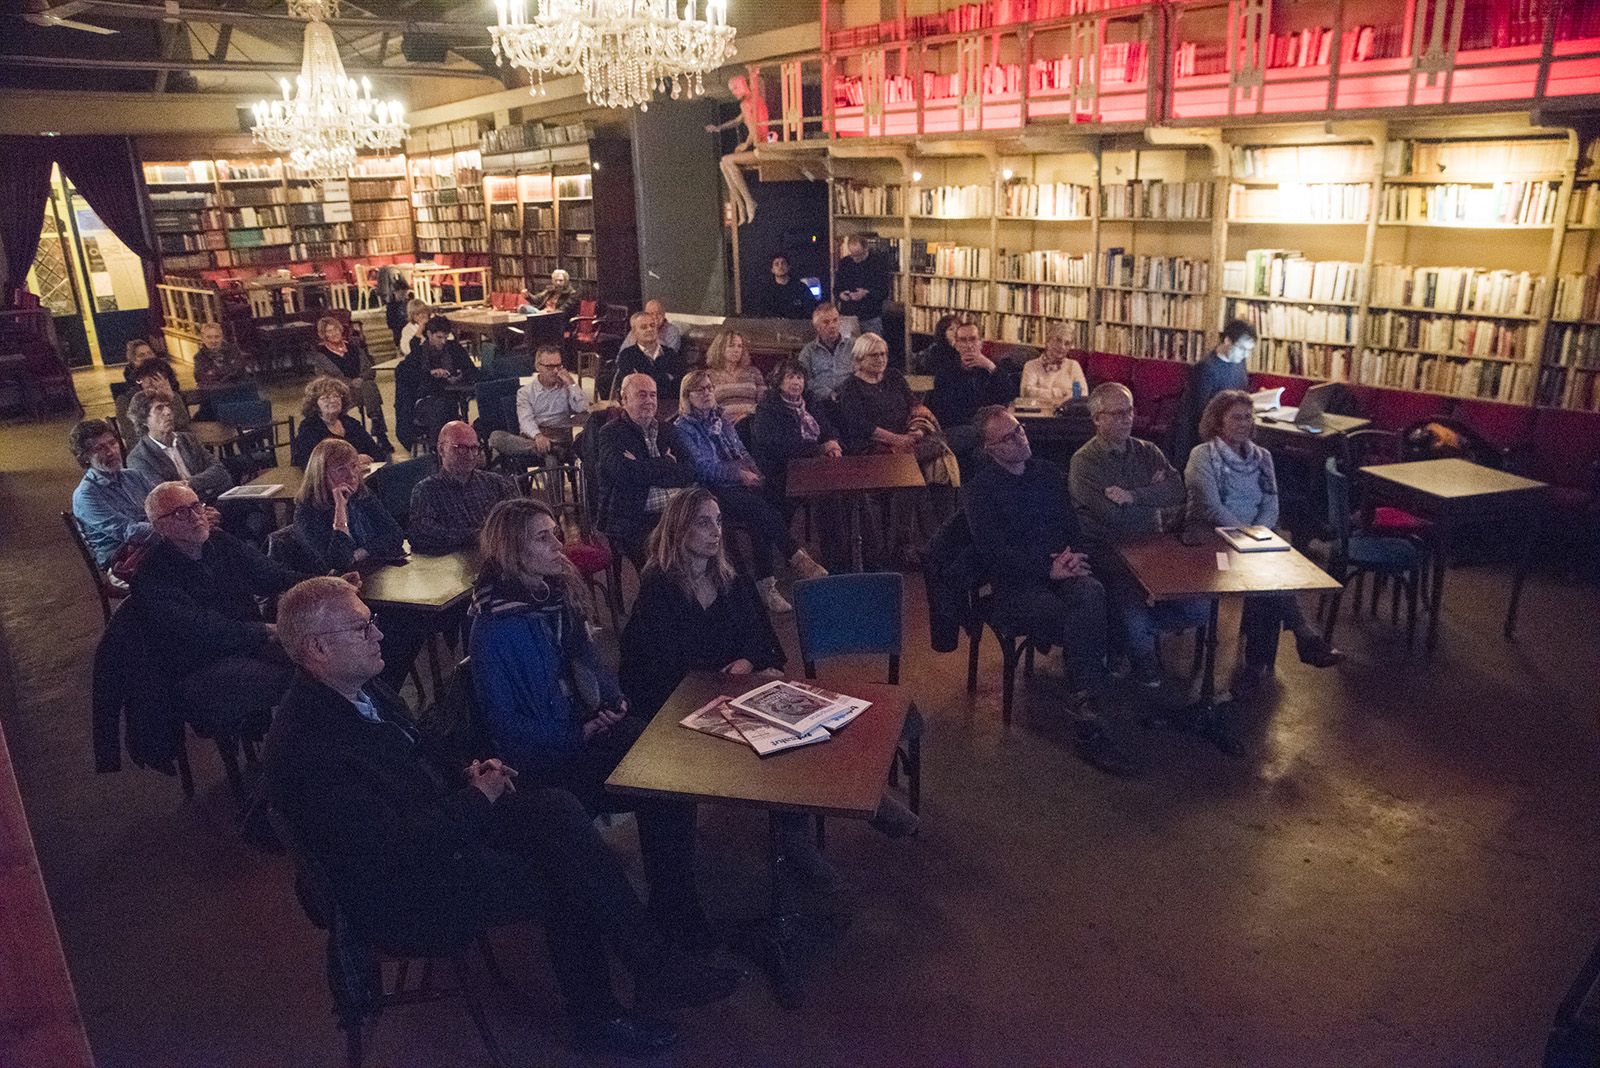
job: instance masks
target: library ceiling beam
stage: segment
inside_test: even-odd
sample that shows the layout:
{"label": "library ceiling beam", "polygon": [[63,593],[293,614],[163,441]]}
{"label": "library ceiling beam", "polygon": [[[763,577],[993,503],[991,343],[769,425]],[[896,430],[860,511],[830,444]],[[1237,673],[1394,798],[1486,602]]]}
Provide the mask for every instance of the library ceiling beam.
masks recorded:
{"label": "library ceiling beam", "polygon": [[[215,61],[208,59],[107,59],[64,56],[7,56],[0,60],[0,65],[21,68],[172,72],[177,71],[201,71],[217,73],[246,73],[299,74],[299,63],[243,60]],[[466,78],[493,81],[494,77],[478,67],[449,67],[412,64],[399,64],[384,66],[346,66],[347,73],[402,77]]]}

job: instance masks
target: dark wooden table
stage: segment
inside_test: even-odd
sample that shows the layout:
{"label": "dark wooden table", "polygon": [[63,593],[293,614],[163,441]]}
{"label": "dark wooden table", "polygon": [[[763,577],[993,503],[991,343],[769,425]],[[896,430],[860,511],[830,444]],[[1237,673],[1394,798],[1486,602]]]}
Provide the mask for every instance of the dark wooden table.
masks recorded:
{"label": "dark wooden table", "polygon": [[491,340],[499,353],[508,353],[515,349],[545,343],[561,345],[567,317],[553,311],[526,314],[483,308],[461,308],[445,314],[459,339],[473,342],[475,359],[477,357],[476,344],[481,339]]}
{"label": "dark wooden table", "polygon": [[851,549],[853,569],[858,572],[864,570],[862,542],[862,509],[864,495],[874,492],[923,488],[926,483],[914,456],[908,453],[869,453],[835,458],[823,457],[791,460],[787,469],[786,496],[801,499],[834,495],[845,495],[849,501]]}
{"label": "dark wooden table", "polygon": [[[687,676],[606,781],[607,790],[623,795],[696,801],[866,820],[876,811],[903,726],[912,703],[906,690],[899,686],[850,683],[848,692],[872,704],[829,741],[759,757],[749,747],[679,726],[682,719],[719,695],[736,696],[766,681],[758,677],[697,673]],[[761,951],[782,1005],[797,1008],[803,996],[795,956],[805,920],[785,910],[773,853],[769,870],[770,914],[762,924]]]}
{"label": "dark wooden table", "polygon": [[[376,613],[386,608],[420,612],[437,618],[464,604],[470,595],[478,572],[480,558],[477,550],[462,550],[453,553],[435,556],[412,553],[405,564],[381,564],[363,574],[361,597]],[[447,622],[440,620],[429,637],[427,648],[435,695],[442,693],[444,682],[437,645],[441,627]]]}
{"label": "dark wooden table", "polygon": [[224,449],[236,443],[239,438],[239,431],[235,428],[219,422],[203,421],[192,421],[187,428],[189,433],[193,434],[199,443],[215,456],[220,456]]}
{"label": "dark wooden table", "polygon": [[1429,618],[1426,648],[1430,655],[1436,646],[1448,544],[1454,533],[1464,525],[1495,524],[1516,526],[1522,536],[1503,631],[1505,638],[1512,639],[1532,548],[1546,512],[1548,484],[1458,459],[1450,458],[1368,466],[1359,471],[1372,495],[1430,520],[1433,545],[1429,592]]}
{"label": "dark wooden table", "polygon": [[1010,404],[1011,414],[1023,425],[1034,452],[1042,458],[1067,466],[1074,452],[1096,435],[1094,427],[1084,408],[1081,414],[1058,415],[1053,405],[1032,403],[1024,398]]}
{"label": "dark wooden table", "polygon": [[1213,531],[1206,531],[1194,546],[1186,544],[1174,534],[1116,547],[1118,552],[1150,600],[1155,602],[1205,598],[1210,604],[1198,711],[1208,711],[1215,706],[1215,669],[1219,606],[1222,597],[1307,592],[1332,592],[1342,585],[1294,548],[1274,552],[1238,553]]}
{"label": "dark wooden table", "polygon": [[1331,455],[1338,447],[1338,438],[1344,434],[1371,426],[1371,419],[1327,413],[1322,416],[1320,432],[1311,432],[1293,422],[1297,409],[1282,408],[1253,413],[1257,440],[1269,447],[1276,445],[1316,449],[1326,455]]}

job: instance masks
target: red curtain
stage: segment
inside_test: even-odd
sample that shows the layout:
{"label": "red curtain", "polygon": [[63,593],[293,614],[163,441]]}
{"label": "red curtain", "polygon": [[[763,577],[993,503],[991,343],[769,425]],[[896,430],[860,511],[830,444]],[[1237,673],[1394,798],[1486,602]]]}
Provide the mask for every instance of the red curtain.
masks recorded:
{"label": "red curtain", "polygon": [[149,294],[152,323],[159,326],[161,306],[155,286],[157,281],[157,255],[142,196],[142,168],[130,138],[111,136],[68,136],[48,139],[48,144],[63,173],[104,223],[142,262]]}
{"label": "red curtain", "polygon": [[17,294],[24,288],[27,272],[37,252],[49,189],[53,151],[48,139],[36,137],[4,136],[0,138],[0,245],[5,251],[4,270],[0,275],[0,306],[14,306]]}

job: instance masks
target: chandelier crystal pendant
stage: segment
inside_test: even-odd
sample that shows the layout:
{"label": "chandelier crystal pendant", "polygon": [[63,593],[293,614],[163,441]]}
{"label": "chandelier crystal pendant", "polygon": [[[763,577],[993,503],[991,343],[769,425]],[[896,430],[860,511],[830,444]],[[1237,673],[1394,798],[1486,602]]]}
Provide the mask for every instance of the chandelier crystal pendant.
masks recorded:
{"label": "chandelier crystal pendant", "polygon": [[337,17],[339,0],[288,0],[289,14],[308,20],[304,33],[302,67],[292,89],[288,79],[279,79],[283,98],[254,104],[253,140],[288,156],[288,166],[300,176],[320,180],[347,176],[359,152],[388,150],[399,146],[407,129],[399,101],[373,101],[370,84],[364,76],[359,84],[346,76],[336,41],[324,19]]}
{"label": "chandelier crystal pendant", "polygon": [[529,15],[529,0],[496,0],[498,25],[488,27],[498,61],[526,70],[535,78],[534,94],[544,93],[544,76],[559,77],[581,72],[588,101],[599,106],[620,108],[636,106],[645,111],[656,90],[669,90],[673,99],[704,92],[703,75],[720,67],[733,57],[736,30],[727,24],[727,0],[705,0],[704,18],[698,16],[697,0],[685,0],[680,13],[676,0],[536,0],[537,12]]}

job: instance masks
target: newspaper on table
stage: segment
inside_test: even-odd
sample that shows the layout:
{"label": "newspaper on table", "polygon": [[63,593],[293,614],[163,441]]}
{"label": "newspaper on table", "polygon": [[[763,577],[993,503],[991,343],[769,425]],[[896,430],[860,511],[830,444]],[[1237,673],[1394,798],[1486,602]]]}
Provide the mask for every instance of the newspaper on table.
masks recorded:
{"label": "newspaper on table", "polygon": [[834,732],[841,729],[871,705],[867,700],[838,694],[807,684],[790,682],[791,687],[804,691],[809,697],[820,700],[831,710],[826,718],[804,733],[796,734],[788,727],[775,724],[745,711],[734,702],[740,699],[718,696],[679,722],[682,726],[728,740],[746,744],[760,756],[828,741]]}

